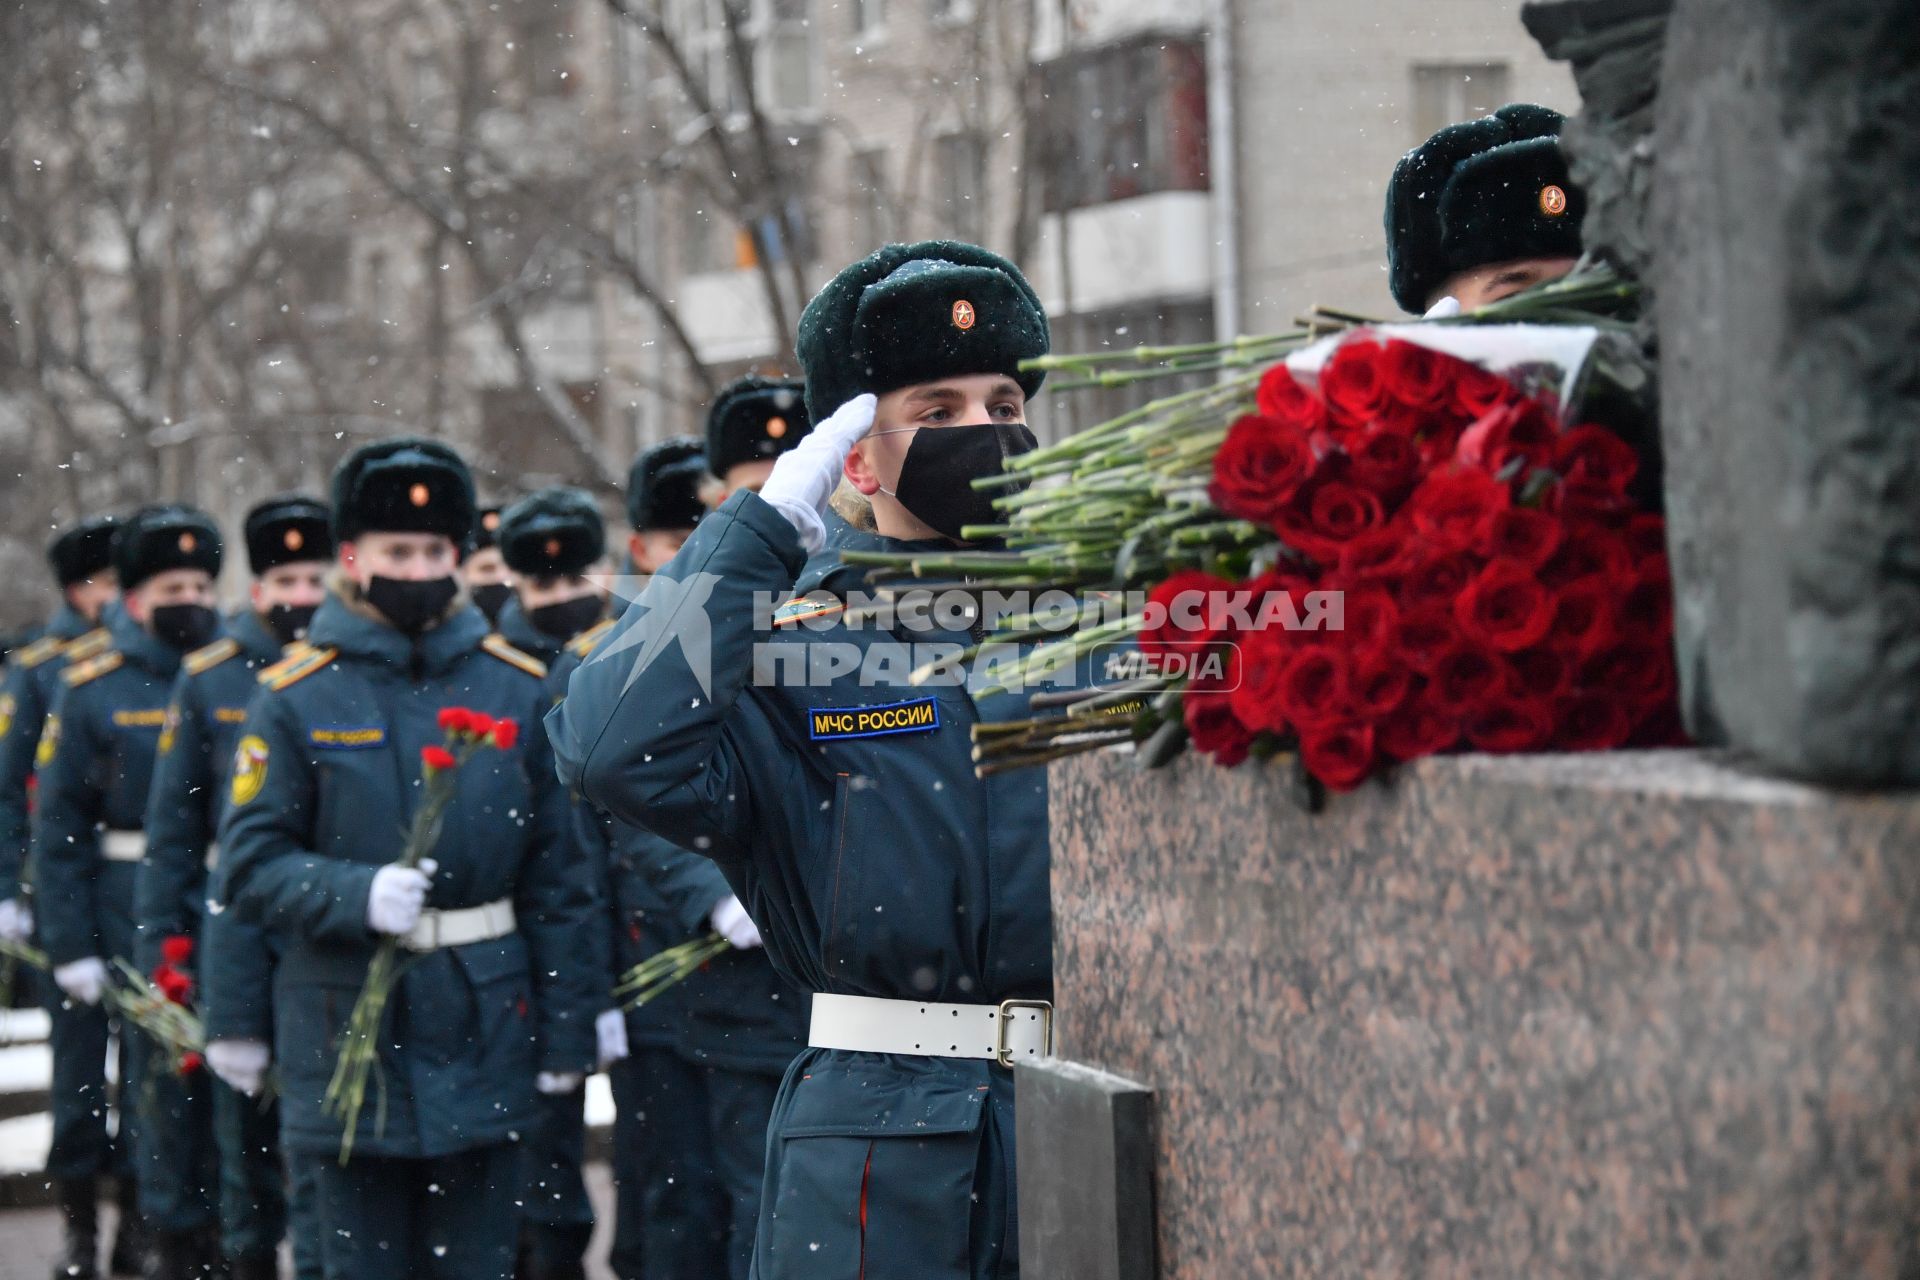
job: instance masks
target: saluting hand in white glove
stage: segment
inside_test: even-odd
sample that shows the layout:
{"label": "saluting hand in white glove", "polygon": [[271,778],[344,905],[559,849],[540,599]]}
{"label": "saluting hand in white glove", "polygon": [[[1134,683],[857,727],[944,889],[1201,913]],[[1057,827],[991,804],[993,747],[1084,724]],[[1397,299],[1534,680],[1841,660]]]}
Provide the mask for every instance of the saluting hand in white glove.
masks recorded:
{"label": "saluting hand in white glove", "polygon": [[369,928],[376,932],[397,936],[408,934],[419,920],[432,876],[438,865],[431,859],[423,859],[416,869],[390,863],[376,872],[370,888],[366,914]]}
{"label": "saluting hand in white glove", "polygon": [[847,456],[855,444],[867,434],[875,420],[877,396],[864,393],[846,402],[824,421],[817,424],[794,448],[779,456],[759,496],[780,511],[794,527],[809,554],[820,551],[825,542],[825,528],[821,516],[841,478]]}
{"label": "saluting hand in white glove", "polygon": [[710,914],[710,922],[715,932],[720,934],[736,949],[751,949],[763,946],[762,936],[737,896],[729,895],[716,904]]}

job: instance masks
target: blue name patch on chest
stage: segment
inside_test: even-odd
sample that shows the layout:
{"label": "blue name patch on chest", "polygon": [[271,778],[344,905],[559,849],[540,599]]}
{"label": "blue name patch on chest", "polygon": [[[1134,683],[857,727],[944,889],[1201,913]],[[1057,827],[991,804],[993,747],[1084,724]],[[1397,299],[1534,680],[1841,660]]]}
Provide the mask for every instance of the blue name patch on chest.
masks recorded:
{"label": "blue name patch on chest", "polygon": [[938,703],[934,697],[927,697],[910,701],[880,706],[839,709],[820,709],[810,712],[810,737],[816,741],[929,731],[939,727]]}
{"label": "blue name patch on chest", "polygon": [[316,727],[309,731],[309,743],[314,746],[331,749],[348,750],[368,749],[385,743],[387,735],[383,726],[344,726],[340,727]]}

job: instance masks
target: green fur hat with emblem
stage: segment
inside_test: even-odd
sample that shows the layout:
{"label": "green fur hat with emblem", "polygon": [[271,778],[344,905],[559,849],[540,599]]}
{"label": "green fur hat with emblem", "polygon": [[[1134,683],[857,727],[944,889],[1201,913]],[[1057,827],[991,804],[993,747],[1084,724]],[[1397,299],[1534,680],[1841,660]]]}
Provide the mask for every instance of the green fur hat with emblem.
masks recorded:
{"label": "green fur hat with emblem", "polygon": [[1448,126],[1399,161],[1390,180],[1384,215],[1391,290],[1398,305],[1412,313],[1425,312],[1435,291],[1461,271],[1526,258],[1578,257],[1587,197],[1572,181],[1558,139],[1565,119],[1555,110],[1532,104],[1510,104],[1485,117]]}
{"label": "green fur hat with emblem", "polygon": [[955,240],[888,245],[844,269],[811,300],[799,322],[797,353],[805,371],[807,405],[817,421],[860,393],[882,394],[905,387],[968,374],[1003,373],[1017,381],[1030,397],[1038,391],[1045,374],[1019,370],[1021,361],[1049,353],[1048,319],[1036,293],[1014,263],[986,249]]}

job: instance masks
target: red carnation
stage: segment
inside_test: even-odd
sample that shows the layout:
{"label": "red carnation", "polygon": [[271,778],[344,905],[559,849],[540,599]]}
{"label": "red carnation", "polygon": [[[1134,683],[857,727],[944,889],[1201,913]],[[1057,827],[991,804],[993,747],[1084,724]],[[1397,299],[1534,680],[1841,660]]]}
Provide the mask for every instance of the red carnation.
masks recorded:
{"label": "red carnation", "polygon": [[1325,646],[1302,647],[1281,674],[1276,689],[1279,709],[1285,719],[1301,731],[1324,727],[1346,715],[1348,664],[1344,654]]}
{"label": "red carnation", "polygon": [[1271,367],[1261,378],[1256,397],[1256,404],[1259,414],[1307,435],[1325,429],[1327,422],[1326,405],[1311,387],[1302,383],[1284,362]]}
{"label": "red carnation", "polygon": [[183,1076],[192,1074],[201,1070],[204,1065],[204,1057],[199,1051],[187,1051],[181,1056],[178,1066],[178,1073]]}
{"label": "red carnation", "polygon": [[517,741],[519,730],[517,722],[511,719],[501,719],[493,723],[491,731],[491,742],[495,748],[504,751],[513,749]]}
{"label": "red carnation", "polygon": [[1427,696],[1413,696],[1380,725],[1378,741],[1381,750],[1391,758],[1406,761],[1446,751],[1460,740],[1459,717],[1438,707]]}
{"label": "red carnation", "polygon": [[443,747],[438,745],[430,745],[422,748],[421,755],[423,766],[429,773],[454,769],[458,765],[455,757]]}
{"label": "red carnation", "polygon": [[1499,698],[1468,713],[1465,720],[1465,731],[1468,742],[1476,749],[1487,752],[1506,753],[1536,750],[1546,745],[1552,735],[1552,724],[1544,704],[1530,699]]}
{"label": "red carnation", "polygon": [[1381,363],[1384,378],[1391,395],[1402,404],[1416,410],[1431,412],[1451,403],[1451,381],[1454,371],[1451,359],[1423,345],[1393,338],[1385,344]]}
{"label": "red carnation", "polygon": [[444,731],[450,733],[464,733],[470,730],[472,722],[472,713],[465,708],[457,707],[448,707],[440,710],[437,716],[438,726]]}
{"label": "red carnation", "polygon": [[152,976],[153,984],[167,1000],[175,1004],[186,1005],[190,1000],[193,986],[191,978],[178,970],[164,964],[155,970]]}
{"label": "red carnation", "polygon": [[1512,505],[1508,488],[1483,471],[1468,469],[1432,474],[1416,488],[1409,502],[1415,529],[1435,546],[1455,550],[1473,546],[1480,531],[1494,514]]}
{"label": "red carnation", "polygon": [[167,965],[179,966],[187,964],[194,953],[194,940],[188,935],[170,935],[163,940],[161,946],[162,959]]}
{"label": "red carnation", "polygon": [[1213,603],[1234,589],[1234,584],[1223,578],[1197,570],[1183,570],[1154,587],[1148,598],[1150,614],[1155,622],[1140,633],[1137,646],[1147,654],[1171,652],[1198,653],[1217,638],[1212,611]]}
{"label": "red carnation", "polygon": [[495,721],[490,715],[476,711],[469,711],[469,731],[477,738],[485,738],[491,733],[495,726]]}
{"label": "red carnation", "polygon": [[1196,684],[1188,690],[1183,700],[1183,716],[1192,746],[1197,750],[1212,757],[1216,764],[1226,767],[1238,765],[1247,758],[1255,733],[1236,718],[1225,692]]}
{"label": "red carnation", "polygon": [[1555,726],[1553,744],[1557,749],[1568,751],[1612,750],[1625,745],[1632,732],[1631,720],[1617,698],[1604,694],[1590,693],[1560,698],[1555,702],[1553,718]]}
{"label": "red carnation", "polygon": [[1468,639],[1503,652],[1515,652],[1540,642],[1548,633],[1554,618],[1554,599],[1526,565],[1516,560],[1494,560],[1479,572],[1455,603],[1455,617]]}
{"label": "red carnation", "polygon": [[1563,535],[1560,521],[1535,509],[1514,507],[1494,512],[1480,530],[1477,545],[1479,551],[1490,558],[1508,558],[1519,561],[1536,570],[1544,566],[1558,549]]}
{"label": "red carnation", "polygon": [[1336,427],[1359,428],[1374,420],[1391,401],[1382,363],[1383,348],[1368,336],[1361,335],[1341,343],[1324,364],[1319,374],[1319,387],[1331,411],[1331,416]]}
{"label": "red carnation", "polygon": [[1215,506],[1229,515],[1270,524],[1314,470],[1314,457],[1305,435],[1271,418],[1247,415],[1234,423],[1215,458],[1209,495]]}
{"label": "red carnation", "polygon": [[1467,712],[1506,691],[1508,668],[1499,656],[1477,648],[1459,645],[1441,655],[1435,662],[1429,685],[1429,693],[1436,707],[1444,711]]}
{"label": "red carnation", "polygon": [[1303,730],[1301,737],[1301,758],[1308,772],[1332,791],[1348,791],[1358,786],[1372,771],[1375,753],[1374,728],[1368,724],[1349,721]]}
{"label": "red carnation", "polygon": [[1385,502],[1396,503],[1404,496],[1416,477],[1420,464],[1420,454],[1407,435],[1387,430],[1374,430],[1348,445],[1349,475],[1352,482],[1377,495]]}

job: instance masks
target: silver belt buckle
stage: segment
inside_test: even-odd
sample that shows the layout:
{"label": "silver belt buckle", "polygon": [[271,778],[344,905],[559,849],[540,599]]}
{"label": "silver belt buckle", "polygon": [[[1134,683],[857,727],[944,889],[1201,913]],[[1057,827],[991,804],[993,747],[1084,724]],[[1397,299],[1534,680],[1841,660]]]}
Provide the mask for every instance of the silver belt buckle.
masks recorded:
{"label": "silver belt buckle", "polygon": [[1012,1021],[1013,1011],[1022,1009],[1038,1011],[1043,1017],[1043,1054],[1052,1055],[1052,1025],[1053,1007],[1050,1002],[1042,1000],[1009,999],[1001,1002],[998,1007],[999,1015],[996,1033],[996,1059],[1001,1065],[1009,1067],[1014,1065],[1013,1053],[1008,1042],[1008,1031]]}

